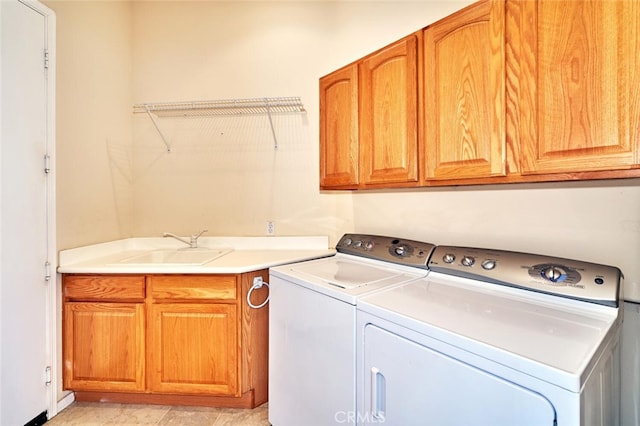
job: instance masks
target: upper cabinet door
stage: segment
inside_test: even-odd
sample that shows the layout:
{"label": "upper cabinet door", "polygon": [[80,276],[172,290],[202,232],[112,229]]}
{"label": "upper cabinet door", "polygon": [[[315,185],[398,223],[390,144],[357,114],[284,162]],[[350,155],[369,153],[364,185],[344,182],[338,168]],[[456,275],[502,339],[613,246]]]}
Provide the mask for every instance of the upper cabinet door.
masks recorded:
{"label": "upper cabinet door", "polygon": [[345,187],[355,187],[358,183],[358,80],[357,65],[353,64],[334,72],[320,79],[320,188]]}
{"label": "upper cabinet door", "polygon": [[424,180],[482,178],[505,175],[505,73],[504,2],[486,0],[474,4],[426,28],[424,32],[425,65],[424,69],[425,105],[425,129],[424,152],[427,166]]}
{"label": "upper cabinet door", "polygon": [[418,182],[417,162],[418,147],[417,117],[418,77],[417,35],[411,35],[365,58],[360,64],[360,91],[359,95],[360,109],[360,180],[362,184],[376,184]]}
{"label": "upper cabinet door", "polygon": [[520,136],[522,143],[522,174],[607,170],[628,168],[639,160],[637,151],[640,137],[640,44],[639,40],[640,2],[615,0],[577,1],[540,0],[516,2],[509,6],[515,9],[520,8],[520,105]]}

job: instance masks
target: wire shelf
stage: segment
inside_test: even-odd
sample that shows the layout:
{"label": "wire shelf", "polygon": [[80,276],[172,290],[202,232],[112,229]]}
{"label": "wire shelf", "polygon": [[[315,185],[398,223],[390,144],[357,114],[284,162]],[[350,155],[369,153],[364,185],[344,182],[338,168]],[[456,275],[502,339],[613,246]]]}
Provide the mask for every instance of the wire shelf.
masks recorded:
{"label": "wire shelf", "polygon": [[166,146],[167,152],[171,152],[171,145],[161,130],[154,116],[159,117],[191,117],[224,116],[259,115],[266,114],[268,117],[274,142],[274,149],[278,148],[278,143],[272,119],[272,114],[291,113],[302,113],[306,112],[302,103],[300,97],[278,97],[272,98],[231,99],[227,100],[199,101],[154,103],[133,104],[133,113],[146,113],[152,122]]}
{"label": "wire shelf", "polygon": [[272,98],[231,99],[227,100],[151,103],[135,104],[133,107],[133,113],[152,113],[159,117],[182,117],[252,115],[268,114],[291,113],[301,113],[306,112],[302,103],[300,97],[278,97]]}

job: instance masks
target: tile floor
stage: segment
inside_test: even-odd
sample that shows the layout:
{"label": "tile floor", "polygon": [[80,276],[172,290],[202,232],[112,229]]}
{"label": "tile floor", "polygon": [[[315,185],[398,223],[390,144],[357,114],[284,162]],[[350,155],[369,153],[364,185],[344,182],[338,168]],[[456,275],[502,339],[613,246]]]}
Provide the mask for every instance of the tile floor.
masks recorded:
{"label": "tile floor", "polygon": [[241,409],[152,405],[142,405],[107,403],[75,402],[47,422],[46,426],[71,425],[93,426],[106,425],[159,425],[194,426],[269,426],[267,404],[253,409]]}

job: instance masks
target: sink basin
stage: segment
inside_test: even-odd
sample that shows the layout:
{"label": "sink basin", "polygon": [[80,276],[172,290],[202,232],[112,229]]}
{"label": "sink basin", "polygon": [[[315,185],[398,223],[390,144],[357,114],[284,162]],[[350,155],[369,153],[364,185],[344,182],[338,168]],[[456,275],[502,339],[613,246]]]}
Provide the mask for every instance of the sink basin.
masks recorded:
{"label": "sink basin", "polygon": [[141,266],[150,265],[158,266],[169,265],[175,266],[182,265],[202,265],[222,256],[232,251],[231,249],[165,249],[161,250],[155,250],[120,260],[117,265]]}

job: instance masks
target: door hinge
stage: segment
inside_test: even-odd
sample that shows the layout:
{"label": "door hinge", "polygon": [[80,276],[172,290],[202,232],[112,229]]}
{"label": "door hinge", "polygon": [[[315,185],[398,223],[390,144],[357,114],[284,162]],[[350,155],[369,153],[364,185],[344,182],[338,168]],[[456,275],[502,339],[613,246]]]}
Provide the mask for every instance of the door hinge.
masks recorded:
{"label": "door hinge", "polygon": [[47,154],[45,154],[44,159],[44,173],[47,174],[50,172],[50,156]]}
{"label": "door hinge", "polygon": [[50,281],[51,277],[51,265],[49,261],[46,261],[44,267],[45,265],[45,274],[44,278],[47,283]]}
{"label": "door hinge", "polygon": [[45,49],[44,52],[44,68],[47,69],[49,68],[49,51]]}
{"label": "door hinge", "polygon": [[45,369],[45,383],[47,386],[51,385],[52,381],[51,372],[51,367],[49,366],[48,365]]}

